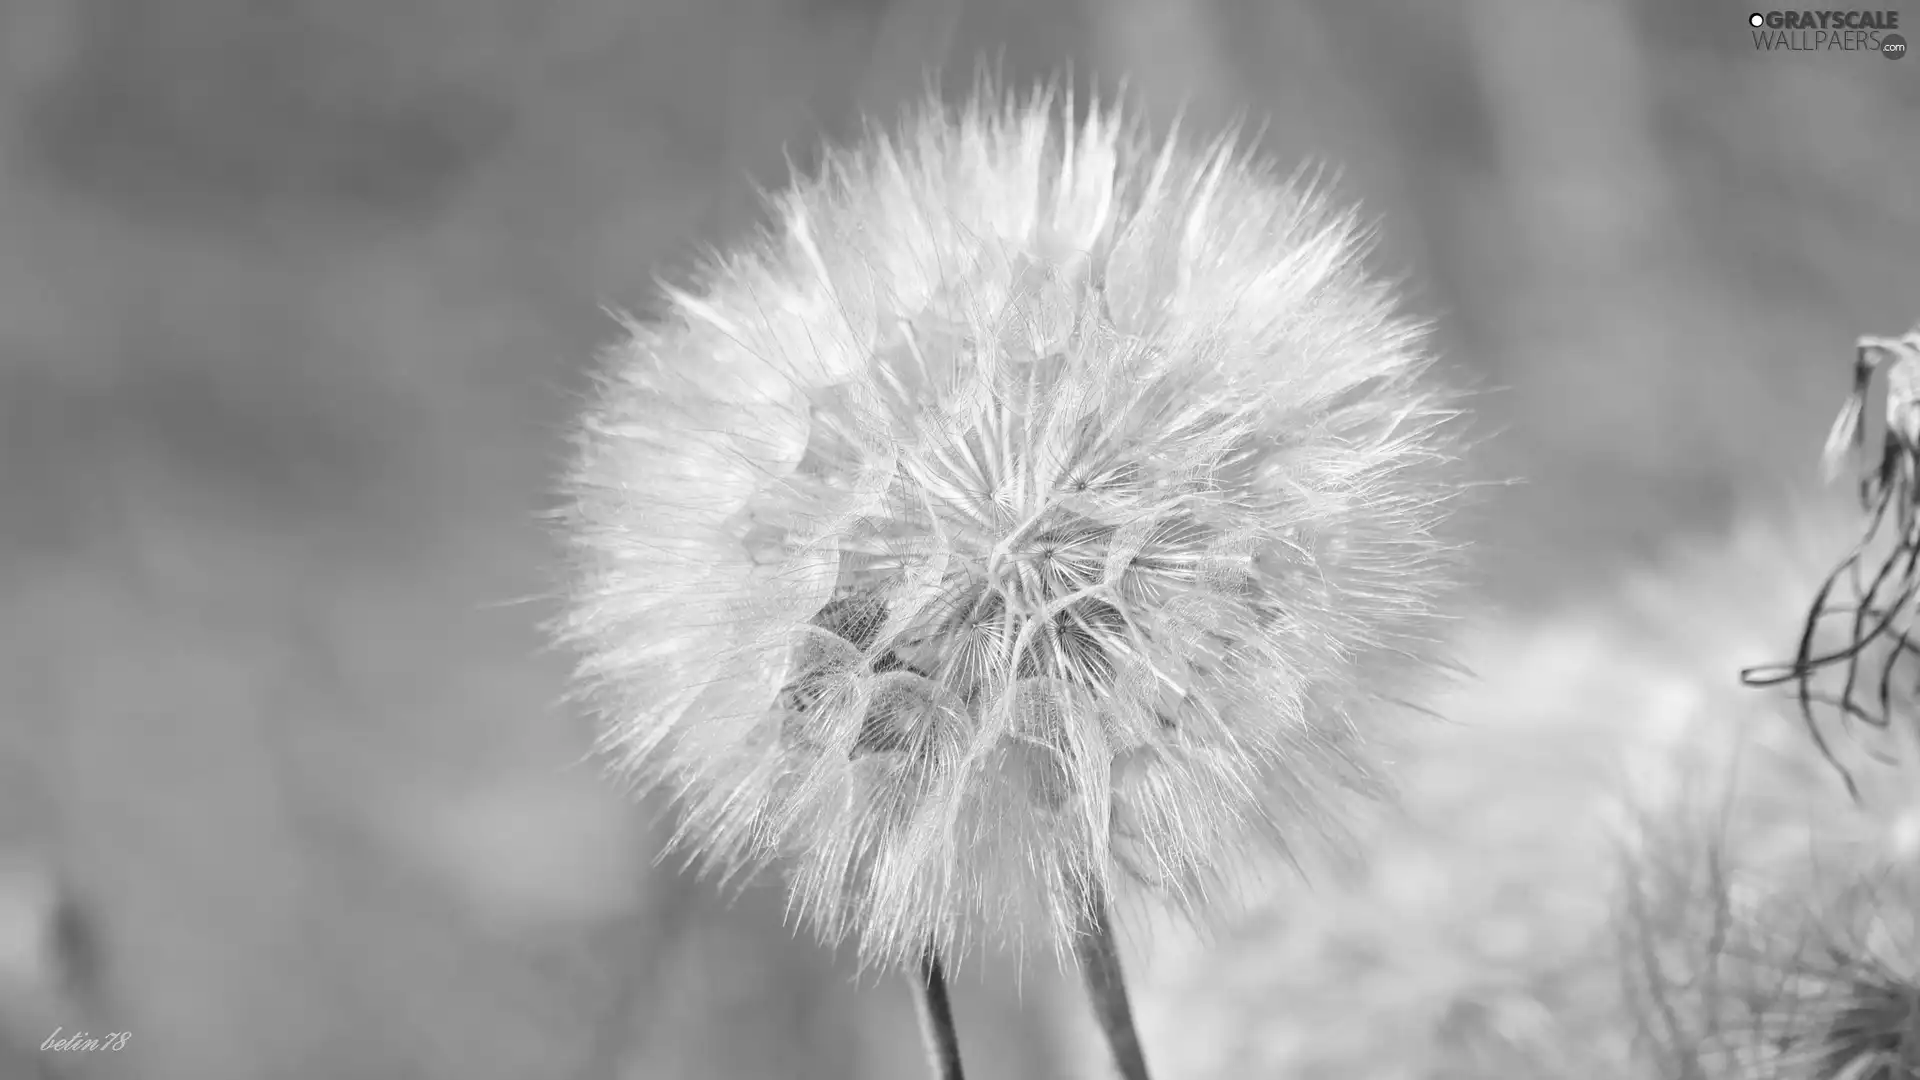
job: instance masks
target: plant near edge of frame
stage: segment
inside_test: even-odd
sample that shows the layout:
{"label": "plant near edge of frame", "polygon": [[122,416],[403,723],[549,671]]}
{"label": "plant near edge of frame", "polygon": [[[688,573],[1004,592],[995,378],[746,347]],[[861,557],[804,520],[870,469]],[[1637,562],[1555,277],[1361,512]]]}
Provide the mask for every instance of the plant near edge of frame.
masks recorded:
{"label": "plant near edge of frame", "polygon": [[1642,1026],[1643,1048],[1664,1076],[1766,1080],[1909,1080],[1920,1075],[1920,968],[1915,967],[1915,880],[1911,868],[1845,843],[1830,844],[1804,866],[1756,866],[1738,859],[1723,831],[1677,845],[1671,831],[1656,841],[1657,857],[1633,859],[1621,925],[1631,1005]]}
{"label": "plant near edge of frame", "polygon": [[[1901,338],[1863,337],[1857,342],[1853,387],[1827,438],[1822,460],[1828,480],[1837,479],[1851,456],[1859,465],[1858,497],[1867,520],[1858,542],[1825,579],[1810,604],[1793,660],[1744,670],[1741,679],[1755,688],[1792,684],[1805,726],[1824,758],[1839,772],[1851,796],[1861,797],[1855,776],[1838,758],[1824,731],[1816,708],[1830,709],[1847,732],[1860,723],[1884,735],[1903,713],[1910,713],[1920,690],[1920,669],[1911,661],[1920,655],[1920,641],[1912,635],[1916,602],[1920,602],[1920,326]],[[1885,375],[1884,427],[1877,456],[1868,453],[1865,418],[1876,372]],[[1878,761],[1891,762],[1870,740],[1863,748]]]}
{"label": "plant near edge of frame", "polygon": [[607,354],[578,432],[559,517],[574,560],[569,606],[558,635],[579,651],[578,686],[604,720],[603,749],[635,784],[670,790],[680,807],[676,845],[730,880],[776,864],[786,871],[792,911],[830,945],[854,938],[863,964],[916,970],[939,1071],[959,1075],[942,971],[978,946],[1075,954],[1124,1073],[1144,1077],[1113,943],[1113,906],[1139,897],[1195,915],[1254,857],[1338,837],[1343,797],[1386,793],[1364,727],[1439,663],[1431,632],[1454,552],[1435,535],[1451,496],[1450,398],[1428,385],[1422,327],[1396,313],[1393,291],[1364,270],[1365,232],[1302,183],[1280,179],[1225,137],[1199,150],[1099,106],[1081,120],[1050,91],[1017,99],[984,82],[963,108],[924,107],[892,133],[876,129],[770,200],[772,225],[683,285],[666,287],[668,313]]}

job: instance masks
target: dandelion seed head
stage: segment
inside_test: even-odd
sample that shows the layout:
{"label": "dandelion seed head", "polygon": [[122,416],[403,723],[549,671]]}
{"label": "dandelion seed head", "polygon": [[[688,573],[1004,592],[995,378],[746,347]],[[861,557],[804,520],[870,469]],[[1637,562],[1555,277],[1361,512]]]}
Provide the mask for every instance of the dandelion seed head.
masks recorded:
{"label": "dandelion seed head", "polygon": [[611,352],[577,442],[564,518],[578,568],[563,634],[581,650],[580,678],[606,719],[605,748],[640,783],[665,785],[679,798],[682,844],[724,873],[785,864],[795,912],[831,943],[854,936],[868,961],[900,962],[929,947],[957,956],[981,941],[1064,950],[1094,896],[1152,895],[1195,912],[1250,853],[1307,841],[1337,827],[1341,794],[1382,789],[1359,723],[1431,666],[1430,628],[1451,552],[1435,535],[1452,490],[1434,479],[1451,454],[1448,398],[1427,386],[1422,331],[1362,265],[1365,230],[1304,186],[1278,178],[1227,140],[1197,151],[1103,108],[1080,120],[1050,93],[1017,100],[987,87],[964,109],[926,108],[893,133],[875,131],[772,200],[772,227],[668,295],[671,310]]}

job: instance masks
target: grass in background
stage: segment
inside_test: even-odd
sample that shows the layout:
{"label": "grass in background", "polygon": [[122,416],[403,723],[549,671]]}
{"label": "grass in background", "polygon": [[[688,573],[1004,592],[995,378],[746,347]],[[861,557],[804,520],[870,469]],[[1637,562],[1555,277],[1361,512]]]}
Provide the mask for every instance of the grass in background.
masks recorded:
{"label": "grass in background", "polygon": [[1910,878],[1887,868],[1915,851],[1912,761],[1868,771],[1867,804],[1858,807],[1806,735],[1790,699],[1739,685],[1741,667],[1766,660],[1796,635],[1801,613],[1836,551],[1852,541],[1853,514],[1836,506],[1791,519],[1755,516],[1722,540],[1685,545],[1657,566],[1533,619],[1492,617],[1466,635],[1480,680],[1440,707],[1445,717],[1401,761],[1406,812],[1375,835],[1367,880],[1285,900],[1220,943],[1162,959],[1163,981],[1147,1008],[1159,1030],[1186,1032],[1161,1063],[1170,1076],[1581,1078],[1890,1078],[1908,1073],[1843,1072],[1840,1048],[1901,1022],[1913,992]]}

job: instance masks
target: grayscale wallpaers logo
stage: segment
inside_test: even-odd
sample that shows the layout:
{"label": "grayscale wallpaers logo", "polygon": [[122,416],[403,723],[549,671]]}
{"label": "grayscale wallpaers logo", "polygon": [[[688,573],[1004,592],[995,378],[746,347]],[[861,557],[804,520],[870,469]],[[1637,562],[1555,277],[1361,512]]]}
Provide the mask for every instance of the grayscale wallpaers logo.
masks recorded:
{"label": "grayscale wallpaers logo", "polygon": [[1898,32],[1900,12],[1884,10],[1778,10],[1752,13],[1749,18],[1755,50],[1789,52],[1830,51],[1878,53],[1889,58],[1899,58],[1906,54],[1906,40]]}

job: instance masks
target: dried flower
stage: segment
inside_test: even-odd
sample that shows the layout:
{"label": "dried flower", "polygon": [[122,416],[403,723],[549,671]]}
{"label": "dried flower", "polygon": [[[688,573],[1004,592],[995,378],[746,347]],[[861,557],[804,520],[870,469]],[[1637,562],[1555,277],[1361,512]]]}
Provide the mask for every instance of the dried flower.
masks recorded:
{"label": "dried flower", "polygon": [[[1725,676],[1804,618],[1804,599],[1828,574],[1826,553],[1857,535],[1855,514],[1845,505],[1799,500],[1747,518],[1727,536],[1684,540],[1664,562],[1665,570],[1620,591],[1637,611],[1630,641],[1692,687],[1676,696],[1675,724],[1647,725],[1643,710],[1611,711],[1662,735],[1632,749],[1620,789],[1620,860],[1605,964],[1621,977],[1624,1012],[1640,1063],[1613,1074],[1768,1080],[1888,1080],[1910,1076],[1883,1052],[1897,1049],[1897,1006],[1911,966],[1913,877],[1896,868],[1912,859],[1916,760],[1907,747],[1817,743],[1805,737],[1792,697],[1751,694]],[[1895,767],[1858,773],[1860,784],[1850,792],[1833,783],[1832,764],[1871,749],[1887,754]]]}
{"label": "dried flower", "polygon": [[925,950],[955,956],[977,940],[1065,949],[1095,904],[1130,884],[1193,911],[1252,852],[1325,832],[1341,789],[1378,790],[1358,717],[1391,698],[1421,662],[1448,551],[1433,535],[1450,492],[1428,469],[1449,459],[1446,399],[1423,386],[1422,328],[1394,314],[1392,291],[1362,269],[1363,230],[1299,184],[1280,181],[1225,139],[1198,153],[1103,108],[1079,121],[1049,93],[1015,101],[987,86],[963,110],[925,109],[895,135],[875,132],[772,201],[773,228],[725,257],[610,356],[579,436],[564,518],[579,564],[565,636],[585,652],[579,675],[608,721],[604,746],[640,781],[666,785],[682,806],[681,844],[727,873],[787,861],[795,909],[830,943],[856,935],[864,960],[908,965]]}
{"label": "dried flower", "polygon": [[[1857,798],[1858,784],[1852,772],[1836,757],[1815,708],[1837,715],[1843,730],[1885,733],[1901,714],[1911,714],[1920,679],[1912,660],[1920,651],[1912,636],[1916,600],[1920,600],[1920,327],[1899,339],[1867,337],[1858,341],[1852,389],[1829,434],[1821,459],[1829,481],[1837,479],[1850,455],[1860,464],[1859,501],[1868,518],[1858,541],[1818,588],[1808,609],[1793,661],[1747,669],[1742,679],[1757,688],[1792,684],[1796,691],[1803,720],[1814,742]],[[1875,373],[1885,369],[1885,426],[1877,458],[1867,455],[1864,419]]]}

